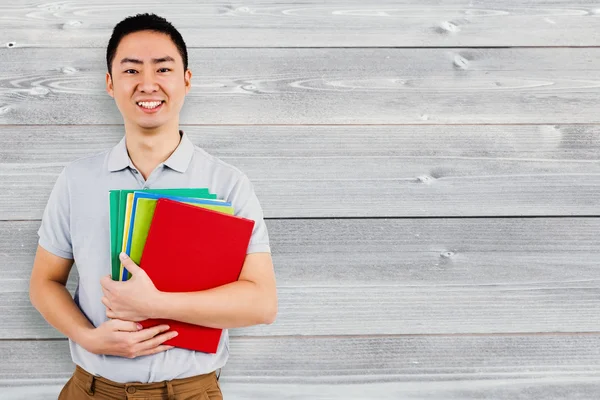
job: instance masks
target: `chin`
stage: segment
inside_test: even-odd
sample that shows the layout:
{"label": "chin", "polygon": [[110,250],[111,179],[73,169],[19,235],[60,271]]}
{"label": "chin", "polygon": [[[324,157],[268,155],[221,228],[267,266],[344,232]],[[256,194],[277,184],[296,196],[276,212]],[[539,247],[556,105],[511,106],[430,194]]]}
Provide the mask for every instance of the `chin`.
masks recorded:
{"label": "chin", "polygon": [[145,129],[151,130],[152,129],[156,129],[161,127],[165,125],[164,123],[136,123],[140,128]]}

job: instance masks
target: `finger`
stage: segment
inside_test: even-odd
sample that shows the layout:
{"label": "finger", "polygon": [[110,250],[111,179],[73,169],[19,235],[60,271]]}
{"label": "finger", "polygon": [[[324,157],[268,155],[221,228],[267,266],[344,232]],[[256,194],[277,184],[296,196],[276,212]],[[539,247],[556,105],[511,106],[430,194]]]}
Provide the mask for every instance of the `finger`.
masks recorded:
{"label": "finger", "polygon": [[108,309],[112,308],[110,306],[110,302],[106,296],[105,296],[103,297],[102,297],[101,301],[107,308]]}
{"label": "finger", "polygon": [[169,331],[171,332],[166,332],[154,337],[154,338],[141,342],[136,345],[137,349],[135,353],[143,352],[158,347],[159,345],[163,345],[164,342],[177,336],[179,334],[175,331]]}
{"label": "finger", "polygon": [[113,287],[114,282],[108,275],[106,276],[105,276],[100,279],[100,283],[103,290],[104,291],[105,289],[109,291],[110,292],[112,287]]}
{"label": "finger", "polygon": [[120,255],[120,259],[124,267],[133,275],[134,275],[140,271],[141,271],[141,268],[130,259],[124,251]]}
{"label": "finger", "polygon": [[113,311],[111,309],[107,309],[106,316],[111,319],[117,319],[117,314]]}
{"label": "finger", "polygon": [[114,319],[111,321],[114,325],[118,331],[135,332],[140,331],[143,327],[135,322],[130,321],[126,321],[119,319]]}
{"label": "finger", "polygon": [[143,329],[136,333],[135,341],[140,342],[146,341],[152,338],[161,333],[169,330],[170,328],[168,325],[164,324],[144,329]]}
{"label": "finger", "polygon": [[158,353],[164,351],[169,350],[175,347],[176,346],[165,345],[161,345],[156,347],[155,348],[144,351],[137,355],[138,357],[141,356],[150,355]]}

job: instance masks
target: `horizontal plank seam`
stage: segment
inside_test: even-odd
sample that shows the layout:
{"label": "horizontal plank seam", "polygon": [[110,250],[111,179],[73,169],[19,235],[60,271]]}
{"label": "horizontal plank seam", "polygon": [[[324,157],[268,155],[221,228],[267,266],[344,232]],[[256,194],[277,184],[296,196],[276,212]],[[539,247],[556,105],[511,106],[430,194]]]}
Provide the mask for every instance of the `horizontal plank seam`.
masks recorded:
{"label": "horizontal plank seam", "polygon": [[[360,216],[316,217],[265,217],[264,220],[271,220],[275,221],[284,220],[367,220],[386,219],[411,220],[434,219],[442,220],[447,219],[532,219],[541,219],[546,218],[551,219],[562,218],[567,219],[596,218],[600,218],[600,214],[598,215],[506,215],[496,216],[492,215],[474,216],[364,216]],[[0,222],[37,222],[41,223],[41,219],[0,219]]]}
{"label": "horizontal plank seam", "polygon": [[[267,46],[188,46],[187,49],[217,49],[215,50],[226,49],[242,50],[249,49],[287,49],[291,50],[304,49],[310,50],[313,49],[324,49],[328,50],[343,49],[363,49],[367,50],[376,49],[403,49],[407,50],[436,49],[529,49],[551,49],[574,48],[596,48],[600,47],[596,45],[528,45],[496,46],[492,45],[486,46],[396,46],[327,46],[305,46],[301,45],[293,46]],[[27,49],[35,48],[42,49],[67,48],[72,49],[90,49],[105,48],[105,46],[81,46],[77,47],[57,46],[28,46]],[[24,49],[24,47],[16,46],[11,46],[4,49],[8,51],[19,49]]]}
{"label": "horizontal plank seam", "polygon": [[[572,382],[584,382],[589,381],[593,384],[597,383],[600,372],[592,370],[541,370],[537,371],[501,372],[497,371],[485,372],[470,372],[442,373],[438,372],[408,373],[377,375],[360,375],[360,382],[354,382],[348,381],[340,383],[338,380],[341,376],[335,376],[330,380],[321,381],[319,377],[309,378],[304,384],[315,384],[322,385],[323,383],[331,385],[356,385],[384,385],[397,383],[401,385],[407,381],[396,382],[395,379],[408,377],[424,386],[430,380],[438,383],[443,382],[454,382],[465,379],[475,382],[481,382],[502,379],[509,379],[515,384],[523,382],[529,386],[531,379],[546,381],[551,380],[554,385],[566,379]],[[31,378],[0,379],[0,387],[15,390],[19,388],[47,387],[52,385],[62,387],[69,378],[70,371],[62,377],[50,378]],[[260,377],[253,376],[248,378],[243,375],[229,375],[224,369],[221,379],[231,385],[236,383],[247,384],[255,384],[260,387],[266,383],[270,386],[296,384],[298,376],[279,377],[273,376],[268,377],[268,384]],[[358,377],[355,375],[343,375],[347,378]]]}
{"label": "horizontal plank seam", "polygon": [[[315,126],[347,127],[348,126],[441,126],[532,126],[560,125],[563,126],[571,125],[584,126],[599,126],[600,123],[592,122],[566,122],[540,122],[494,123],[370,123],[338,124],[325,123],[315,124],[257,124],[240,124],[233,123],[227,124],[223,123],[219,124],[179,124],[181,128],[188,127],[225,127],[230,126],[253,127],[271,126],[274,127],[292,127]],[[89,126],[96,127],[124,127],[120,124],[0,124],[0,127],[13,127],[17,128],[26,127],[36,127],[40,126],[47,127],[60,126],[73,127]]]}
{"label": "horizontal plank seam", "polygon": [[[391,339],[398,338],[447,337],[489,337],[504,336],[521,337],[526,336],[530,337],[543,336],[600,336],[600,331],[580,332],[573,331],[571,332],[510,332],[488,333],[442,333],[420,334],[360,334],[338,335],[272,335],[268,336],[262,335],[253,336],[247,335],[235,335],[230,337],[235,340],[237,338],[262,340],[269,339],[290,339],[294,338],[311,339],[364,339],[387,338]],[[1,338],[0,342],[16,342],[55,341],[67,341],[67,338]]]}

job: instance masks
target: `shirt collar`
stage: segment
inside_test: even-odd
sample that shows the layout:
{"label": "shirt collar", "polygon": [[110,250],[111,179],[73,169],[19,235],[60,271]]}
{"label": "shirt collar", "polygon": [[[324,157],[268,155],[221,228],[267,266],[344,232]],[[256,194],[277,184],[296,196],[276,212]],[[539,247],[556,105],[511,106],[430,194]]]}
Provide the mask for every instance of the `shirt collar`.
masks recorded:
{"label": "shirt collar", "polygon": [[[186,171],[191,161],[194,151],[194,145],[184,131],[179,130],[181,137],[180,143],[176,149],[164,163],[164,165],[174,170],[182,173]],[[135,168],[129,156],[126,145],[125,135],[118,144],[114,146],[109,155],[108,164],[108,170],[112,172],[121,170],[127,167],[134,169]]]}

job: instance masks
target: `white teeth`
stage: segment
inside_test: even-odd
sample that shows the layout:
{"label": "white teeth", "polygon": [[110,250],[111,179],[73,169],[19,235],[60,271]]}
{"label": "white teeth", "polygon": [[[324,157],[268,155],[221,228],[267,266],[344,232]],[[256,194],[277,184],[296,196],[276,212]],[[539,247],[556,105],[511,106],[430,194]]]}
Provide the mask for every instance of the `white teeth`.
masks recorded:
{"label": "white teeth", "polygon": [[145,108],[151,109],[157,107],[163,102],[161,101],[158,102],[138,102],[137,104]]}

